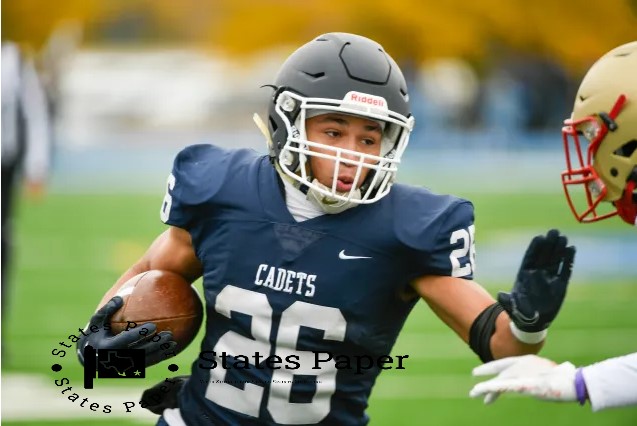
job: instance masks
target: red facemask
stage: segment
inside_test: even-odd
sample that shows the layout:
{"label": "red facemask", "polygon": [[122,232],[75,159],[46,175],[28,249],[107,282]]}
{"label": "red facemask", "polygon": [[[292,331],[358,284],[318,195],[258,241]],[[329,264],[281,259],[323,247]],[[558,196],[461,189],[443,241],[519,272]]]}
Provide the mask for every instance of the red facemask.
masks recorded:
{"label": "red facemask", "polygon": [[[620,214],[620,209],[625,212],[628,206],[624,203],[623,198],[613,203],[615,210],[603,214],[598,212],[599,205],[606,196],[607,188],[593,166],[593,158],[599,147],[609,130],[613,130],[614,121],[620,112],[626,100],[626,95],[620,95],[609,114],[603,120],[602,113],[598,116],[590,116],[577,120],[566,119],[562,131],[564,148],[566,156],[567,169],[561,175],[565,194],[571,210],[578,221],[585,223],[596,222]],[[576,207],[571,196],[571,191],[576,187],[580,190],[583,186],[585,193],[586,206],[581,210]],[[590,140],[585,156],[582,150],[578,129],[591,133],[590,137],[586,139],[586,143]],[[632,206],[633,221],[636,207]],[[576,154],[575,158],[571,158],[572,150]],[[573,150],[569,149],[571,140],[573,144]],[[630,194],[632,205],[632,190]]]}

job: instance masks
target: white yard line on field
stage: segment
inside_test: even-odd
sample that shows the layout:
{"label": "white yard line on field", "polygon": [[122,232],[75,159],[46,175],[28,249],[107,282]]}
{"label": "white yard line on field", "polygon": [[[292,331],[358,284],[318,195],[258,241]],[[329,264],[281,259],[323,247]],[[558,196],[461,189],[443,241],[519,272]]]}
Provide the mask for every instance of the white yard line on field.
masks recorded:
{"label": "white yard line on field", "polygon": [[[122,402],[127,401],[138,401],[143,389],[127,387],[106,387],[102,389],[85,390],[80,386],[74,385],[72,390],[65,393],[61,393],[67,386],[57,387],[53,381],[45,376],[26,374],[3,373],[1,381],[2,393],[2,420],[51,420],[84,418],[100,420],[109,419],[120,419],[139,420],[140,424],[153,425],[158,417],[147,410],[137,407],[127,414]],[[112,408],[110,413],[101,412],[106,404],[111,404]],[[67,398],[74,392],[78,394],[79,398],[73,402]],[[90,410],[91,404],[98,404],[93,406],[94,411]],[[83,399],[87,399],[81,407]]]}
{"label": "white yard line on field", "polygon": [[[158,417],[148,411],[137,407],[127,414],[121,402],[126,401],[137,401],[143,390],[142,388],[120,387],[109,386],[102,389],[85,390],[80,386],[74,386],[73,390],[81,397],[73,402],[66,397],[72,392],[60,393],[66,387],[58,387],[46,376],[8,373],[2,375],[2,421],[79,419],[83,418],[100,420],[111,419],[125,419],[152,426]],[[472,379],[467,375],[408,375],[404,377],[380,376],[372,394],[373,399],[391,400],[396,399],[467,399]],[[100,412],[109,401],[113,406],[110,414]],[[92,402],[100,405],[92,412],[89,407]],[[88,398],[83,407],[79,406],[84,398]]]}

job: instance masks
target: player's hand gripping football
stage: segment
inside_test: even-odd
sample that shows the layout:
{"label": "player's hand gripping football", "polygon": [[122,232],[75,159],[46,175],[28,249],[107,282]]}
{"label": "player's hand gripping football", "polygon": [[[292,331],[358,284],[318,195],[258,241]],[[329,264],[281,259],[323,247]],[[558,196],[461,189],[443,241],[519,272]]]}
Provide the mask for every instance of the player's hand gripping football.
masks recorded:
{"label": "player's hand gripping football", "polygon": [[[177,344],[173,339],[171,331],[156,332],[156,325],[152,323],[147,323],[114,335],[110,329],[110,318],[124,304],[121,296],[115,296],[93,315],[77,343],[77,353],[80,363],[84,366],[84,348],[89,345],[96,349],[141,349],[145,351],[145,365],[150,366],[158,363],[166,359],[165,353],[169,353]],[[144,333],[139,332],[144,329]]]}
{"label": "player's hand gripping football", "polygon": [[567,238],[554,229],[548,232],[546,236],[539,235],[533,238],[528,247],[523,259],[511,293],[499,292],[498,301],[506,310],[517,329],[527,333],[536,333],[547,329],[558,313],[565,297],[567,288],[571,274],[576,250],[574,246],[567,246]]}

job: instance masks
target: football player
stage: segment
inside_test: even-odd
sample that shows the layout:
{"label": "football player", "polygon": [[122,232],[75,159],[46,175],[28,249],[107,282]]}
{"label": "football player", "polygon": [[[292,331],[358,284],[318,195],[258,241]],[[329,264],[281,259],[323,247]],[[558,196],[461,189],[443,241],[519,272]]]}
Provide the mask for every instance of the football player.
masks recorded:
{"label": "football player", "polygon": [[[561,173],[568,201],[577,219],[582,222],[593,222],[617,215],[628,224],[637,226],[637,79],[637,41],[617,47],[600,58],[587,73],[578,90],[571,118],[566,120],[563,134],[566,150],[567,170]],[[475,385],[469,394],[474,397],[485,396],[485,403],[493,402],[499,393],[510,392],[531,395],[545,400],[578,402],[583,405],[589,400],[594,411],[615,407],[637,405],[637,352],[580,368],[567,361],[558,365],[552,361],[532,355],[497,360],[475,368],[473,374],[479,376],[497,374],[495,378]],[[576,186],[583,187],[588,205],[579,213],[571,199],[570,188]],[[600,214],[597,210],[602,202],[612,204],[611,213]],[[568,143],[572,137],[577,157],[571,159]],[[582,154],[580,140],[582,136],[589,145]]]}
{"label": "football player", "polygon": [[[377,42],[354,34],[330,33],[318,37],[296,50],[283,64],[274,85],[266,124],[256,118],[269,143],[269,155],[262,156],[251,150],[228,150],[209,145],[188,146],[176,156],[160,216],[170,227],[153,242],[146,254],[119,279],[112,291],[137,274],[152,269],[172,270],[192,282],[202,276],[207,309],[206,333],[190,377],[181,379],[177,399],[171,397],[151,408],[162,415],[158,424],[182,425],[293,424],[367,424],[367,400],[378,374],[405,357],[391,357],[391,350],[410,311],[420,298],[484,360],[537,352],[564,299],[575,251],[555,229],[531,241],[511,292],[501,294],[498,302],[472,279],[475,266],[473,206],[465,200],[393,182],[414,124],[406,82],[399,67]],[[105,332],[91,334],[78,343],[79,355],[88,343],[96,348],[147,345],[151,343]],[[99,325],[121,306],[121,298],[115,296],[90,323]],[[158,346],[145,346],[150,364],[158,361]]]}

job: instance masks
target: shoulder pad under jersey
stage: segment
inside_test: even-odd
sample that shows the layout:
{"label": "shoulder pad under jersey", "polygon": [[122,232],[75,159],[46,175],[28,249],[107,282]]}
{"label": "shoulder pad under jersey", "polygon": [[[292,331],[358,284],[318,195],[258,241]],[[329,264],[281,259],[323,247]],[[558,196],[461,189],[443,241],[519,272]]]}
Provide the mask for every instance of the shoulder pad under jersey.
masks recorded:
{"label": "shoulder pad under jersey", "polygon": [[200,144],[186,147],[178,153],[174,161],[172,170],[167,182],[167,191],[161,210],[161,218],[165,223],[186,229],[188,229],[196,219],[214,207],[215,197],[220,191],[227,179],[232,168],[237,167],[241,160],[243,150],[227,150],[208,144]]}
{"label": "shoulder pad under jersey", "polygon": [[393,185],[392,192],[398,189],[395,194],[394,215],[394,225],[397,238],[411,250],[415,276],[432,275],[453,276],[467,278],[472,278],[475,267],[474,226],[474,210],[471,202],[451,195],[438,195],[426,189],[401,185]]}

